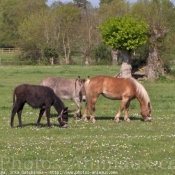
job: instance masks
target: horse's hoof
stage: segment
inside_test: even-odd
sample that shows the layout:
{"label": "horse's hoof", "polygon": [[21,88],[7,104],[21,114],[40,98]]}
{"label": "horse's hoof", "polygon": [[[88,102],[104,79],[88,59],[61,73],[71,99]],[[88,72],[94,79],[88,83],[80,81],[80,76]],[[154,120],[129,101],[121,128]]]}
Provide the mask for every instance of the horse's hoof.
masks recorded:
{"label": "horse's hoof", "polygon": [[88,122],[88,120],[86,119],[81,119],[85,122]]}
{"label": "horse's hoof", "polygon": [[88,122],[88,121],[87,117],[83,117],[81,118],[84,122]]}
{"label": "horse's hoof", "polygon": [[93,123],[96,123],[96,120],[94,119],[90,121]]}
{"label": "horse's hoof", "polygon": [[125,122],[130,122],[130,119],[128,118],[123,120],[127,121]]}
{"label": "horse's hoof", "polygon": [[121,121],[119,119],[116,119],[114,120],[117,124]]}

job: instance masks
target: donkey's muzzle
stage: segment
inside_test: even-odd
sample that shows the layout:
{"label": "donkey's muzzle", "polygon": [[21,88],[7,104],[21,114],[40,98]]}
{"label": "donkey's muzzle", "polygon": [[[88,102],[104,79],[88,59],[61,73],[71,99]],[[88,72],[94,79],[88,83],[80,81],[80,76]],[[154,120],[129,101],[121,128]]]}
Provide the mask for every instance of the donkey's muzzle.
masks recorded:
{"label": "donkey's muzzle", "polygon": [[83,96],[82,99],[83,102],[86,102],[86,96]]}

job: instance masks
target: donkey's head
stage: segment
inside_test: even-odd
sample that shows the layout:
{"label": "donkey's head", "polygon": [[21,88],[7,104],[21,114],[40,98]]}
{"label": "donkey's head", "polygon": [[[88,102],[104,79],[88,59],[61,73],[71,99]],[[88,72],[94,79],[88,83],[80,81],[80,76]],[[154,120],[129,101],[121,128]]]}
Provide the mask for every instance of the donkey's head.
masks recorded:
{"label": "donkey's head", "polygon": [[66,108],[64,108],[61,112],[58,117],[58,122],[59,122],[61,127],[63,128],[67,128],[68,126],[68,111],[69,113],[68,108],[67,106]]}
{"label": "donkey's head", "polygon": [[81,79],[79,75],[77,80],[76,78],[76,82],[77,81],[80,88],[79,91],[80,89],[79,93],[80,101],[81,101],[85,102],[86,100],[86,95],[84,86],[85,80],[86,79]]}

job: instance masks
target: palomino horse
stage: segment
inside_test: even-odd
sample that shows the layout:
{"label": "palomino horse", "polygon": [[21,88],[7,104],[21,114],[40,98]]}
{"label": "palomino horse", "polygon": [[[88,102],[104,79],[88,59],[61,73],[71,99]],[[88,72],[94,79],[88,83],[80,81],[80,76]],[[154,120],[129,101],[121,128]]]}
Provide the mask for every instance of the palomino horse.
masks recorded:
{"label": "palomino horse", "polygon": [[85,88],[87,101],[83,117],[81,118],[85,121],[87,121],[87,115],[89,110],[91,116],[90,119],[91,122],[95,123],[94,113],[95,109],[95,105],[98,97],[101,93],[104,97],[114,100],[122,100],[119,110],[116,116],[115,115],[115,120],[118,124],[119,118],[124,108],[125,108],[125,111],[124,120],[129,122],[130,120],[128,116],[130,101],[134,99],[135,98],[137,98],[140,103],[141,107],[141,114],[145,122],[146,121],[151,121],[151,106],[150,99],[147,92],[143,86],[137,81],[133,78],[132,77],[128,78],[117,78],[106,76],[104,76],[100,75],[102,76],[97,76],[87,80],[84,85]]}

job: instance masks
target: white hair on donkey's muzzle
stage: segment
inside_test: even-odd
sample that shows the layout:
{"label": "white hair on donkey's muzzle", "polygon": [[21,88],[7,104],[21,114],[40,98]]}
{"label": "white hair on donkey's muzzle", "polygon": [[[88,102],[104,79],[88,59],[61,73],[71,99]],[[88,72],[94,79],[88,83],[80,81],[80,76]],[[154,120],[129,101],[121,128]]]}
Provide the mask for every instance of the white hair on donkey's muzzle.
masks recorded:
{"label": "white hair on donkey's muzzle", "polygon": [[84,94],[82,97],[82,101],[85,102],[86,102],[86,96]]}

